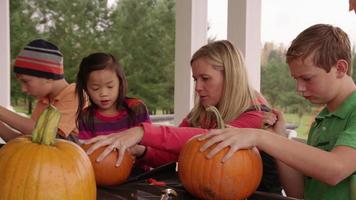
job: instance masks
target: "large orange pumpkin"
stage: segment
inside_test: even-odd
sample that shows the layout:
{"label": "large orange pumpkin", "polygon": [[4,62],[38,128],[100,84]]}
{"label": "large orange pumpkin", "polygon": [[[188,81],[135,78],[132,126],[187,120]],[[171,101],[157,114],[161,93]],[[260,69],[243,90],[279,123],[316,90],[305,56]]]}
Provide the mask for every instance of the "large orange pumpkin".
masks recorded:
{"label": "large orange pumpkin", "polygon": [[71,142],[59,139],[55,139],[60,115],[55,108],[51,107],[44,111],[39,120],[33,133],[32,138],[28,136],[19,137],[9,142],[0,149],[0,199],[7,200],[71,200],[96,200],[96,187],[94,173],[89,159],[83,150],[77,145]]}
{"label": "large orange pumpkin", "polygon": [[[257,149],[238,150],[229,160],[224,163],[220,162],[229,149],[225,148],[212,158],[207,160],[206,156],[215,145],[203,152],[198,151],[205,142],[206,141],[199,141],[198,137],[191,138],[183,147],[180,153],[178,161],[178,172],[179,178],[186,190],[200,199],[207,200],[241,200],[246,198],[252,194],[257,188],[261,180],[263,168],[261,158]],[[218,122],[218,127],[224,126],[219,115]]]}
{"label": "large orange pumpkin", "polygon": [[[133,164],[133,157],[127,152],[125,152],[124,157],[119,167],[115,166],[118,156],[118,151],[113,151],[103,160],[99,162],[96,162],[96,158],[103,152],[106,147],[102,147],[97,149],[91,154],[89,156],[93,166],[97,185],[105,185],[103,186],[117,185],[123,183],[127,179],[131,172]],[[87,150],[91,145],[82,145],[83,149]]]}

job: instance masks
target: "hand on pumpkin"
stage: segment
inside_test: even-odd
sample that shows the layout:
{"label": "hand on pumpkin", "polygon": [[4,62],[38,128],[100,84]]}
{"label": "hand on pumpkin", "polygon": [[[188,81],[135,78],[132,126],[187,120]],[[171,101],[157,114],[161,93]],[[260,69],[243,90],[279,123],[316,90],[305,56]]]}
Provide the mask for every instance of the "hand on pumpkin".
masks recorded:
{"label": "hand on pumpkin", "polygon": [[138,158],[142,157],[146,150],[146,147],[142,145],[134,145],[134,146],[129,148],[128,151],[130,153],[137,158]]}
{"label": "hand on pumpkin", "polygon": [[144,131],[142,127],[134,127],[118,133],[114,133],[109,135],[104,135],[98,136],[87,140],[83,140],[81,141],[85,144],[92,144],[90,148],[85,152],[89,155],[97,149],[104,146],[107,146],[105,150],[97,157],[96,161],[99,162],[103,160],[110,152],[117,149],[119,152],[118,159],[116,163],[116,167],[120,165],[124,156],[125,151],[129,148],[134,146],[140,142],[143,136]]}
{"label": "hand on pumpkin", "polygon": [[205,144],[201,147],[200,151],[202,152],[208,149],[212,145],[216,144],[216,146],[207,154],[207,158],[210,159],[220,151],[226,147],[230,147],[230,148],[226,155],[223,157],[222,162],[227,161],[234,153],[240,149],[248,149],[252,148],[256,146],[255,141],[256,143],[256,134],[253,134],[253,132],[258,129],[238,128],[227,128],[223,129],[215,129],[210,131],[206,134],[200,137],[199,140],[207,140]]}

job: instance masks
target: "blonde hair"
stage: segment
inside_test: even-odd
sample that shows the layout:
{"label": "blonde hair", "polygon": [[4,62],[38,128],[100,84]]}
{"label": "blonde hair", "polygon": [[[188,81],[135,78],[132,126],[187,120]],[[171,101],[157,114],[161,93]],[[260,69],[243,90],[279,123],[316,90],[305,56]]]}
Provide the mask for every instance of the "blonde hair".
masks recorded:
{"label": "blonde hair", "polygon": [[352,72],[351,59],[351,51],[350,42],[348,36],[342,29],[326,24],[316,24],[306,29],[302,32],[293,40],[291,45],[288,49],[286,55],[286,60],[288,64],[297,59],[305,60],[306,58],[314,53],[313,61],[316,66],[323,69],[327,72],[329,72],[332,66],[336,64],[339,59],[344,59],[348,64],[348,69],[347,74],[351,76]]}
{"label": "blonde hair", "polygon": [[[255,97],[254,91],[249,84],[244,60],[241,52],[234,47],[232,43],[226,40],[221,40],[210,43],[202,47],[194,53],[191,60],[191,64],[196,60],[202,58],[208,59],[215,69],[223,72],[224,80],[223,95],[218,105],[214,105],[219,111],[225,123],[228,123],[237,118],[242,113],[249,108],[254,105]],[[195,105],[188,117],[188,120],[191,126],[196,127],[201,127],[201,117],[205,116],[206,112],[204,106],[200,102],[197,94],[195,100]]]}

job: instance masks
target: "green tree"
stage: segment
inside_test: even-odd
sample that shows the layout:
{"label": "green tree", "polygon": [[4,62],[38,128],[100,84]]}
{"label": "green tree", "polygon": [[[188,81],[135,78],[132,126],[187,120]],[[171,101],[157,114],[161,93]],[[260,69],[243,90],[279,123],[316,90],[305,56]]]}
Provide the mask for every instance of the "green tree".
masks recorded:
{"label": "green tree", "polygon": [[72,83],[75,79],[79,64],[82,58],[95,51],[105,51],[107,46],[107,39],[105,33],[106,28],[111,25],[109,18],[111,10],[107,5],[107,0],[79,0],[81,1],[64,0],[58,1],[54,0],[42,1],[32,0],[31,3],[32,7],[35,11],[33,19],[37,21],[36,27],[40,30],[43,35],[43,37],[58,45],[64,55],[65,74],[68,81]]}
{"label": "green tree", "polygon": [[117,53],[125,69],[129,85],[129,95],[138,97],[144,100],[150,110],[154,113],[156,109],[163,109],[168,112],[173,110],[174,78],[174,51],[175,25],[174,0],[138,0],[134,1],[128,0],[120,0],[117,5],[117,9],[113,12],[112,19],[114,22],[107,33],[116,40],[110,40],[111,51]]}
{"label": "green tree", "polygon": [[[35,27],[35,23],[32,18],[34,14],[33,10],[30,6],[27,1],[19,0],[10,0],[10,38],[11,60],[11,66],[13,65],[16,57],[19,52],[28,42],[34,38],[39,37],[39,34]],[[15,75],[11,70],[11,103],[16,106],[20,103],[26,103],[27,107],[31,108],[32,98],[28,97],[21,91],[19,82],[16,79]],[[28,113],[31,113],[31,109],[29,109]]]}
{"label": "green tree", "polygon": [[[11,5],[11,21],[12,39],[11,44],[13,57],[17,55],[19,50],[27,43],[36,38],[44,38],[56,44],[61,50],[64,56],[64,61],[66,80],[74,83],[79,64],[84,56],[94,52],[101,51],[113,53],[123,65],[129,82],[129,95],[143,99],[147,105],[154,113],[156,109],[163,109],[167,113],[173,111],[174,77],[174,50],[175,28],[175,0],[120,0],[115,7],[107,7],[107,0],[64,0],[60,1],[52,0],[45,1],[29,0],[12,0]],[[12,84],[12,91],[21,99],[18,84]]]}
{"label": "green tree", "polygon": [[282,52],[274,49],[270,53],[268,57],[266,65],[262,66],[261,77],[261,88],[262,92],[273,107],[282,108],[286,112],[294,113],[298,114],[300,120],[304,113],[311,111],[311,104],[302,97],[296,92],[296,84],[294,80],[290,77],[290,73],[284,57]]}

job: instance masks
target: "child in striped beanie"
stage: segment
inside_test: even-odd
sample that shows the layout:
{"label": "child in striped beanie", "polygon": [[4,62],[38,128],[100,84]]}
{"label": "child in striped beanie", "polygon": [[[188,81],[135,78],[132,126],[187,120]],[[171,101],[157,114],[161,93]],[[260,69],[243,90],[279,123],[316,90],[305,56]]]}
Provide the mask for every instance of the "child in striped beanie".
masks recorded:
{"label": "child in striped beanie", "polygon": [[42,39],[37,39],[29,43],[19,54],[16,59],[14,68],[14,72],[18,74],[23,74],[56,80],[64,78],[63,73],[63,54],[59,51],[58,47],[51,43]]}
{"label": "child in striped beanie", "polygon": [[0,107],[0,137],[6,141],[8,141],[20,135],[27,134],[31,134],[38,118],[42,111],[47,108],[50,103],[57,108],[61,114],[61,119],[59,125],[58,137],[67,139],[74,140],[77,133],[76,120],[76,110],[78,106],[78,99],[75,90],[75,83],[70,84],[64,79],[63,64],[63,56],[57,46],[43,39],[36,39],[27,44],[24,49],[21,50],[15,61],[14,70],[17,78],[21,84],[21,91],[36,98],[36,105],[32,113],[31,118],[24,117],[1,106]]}

